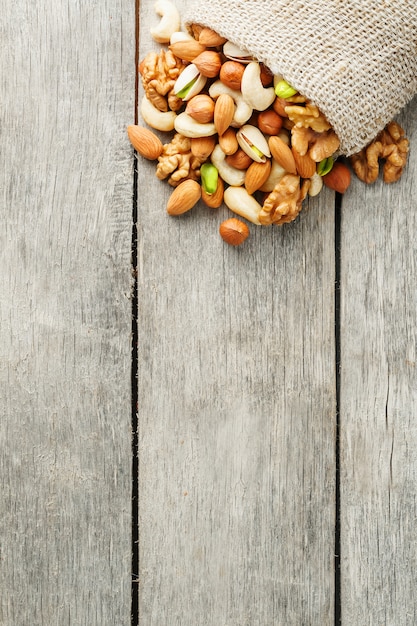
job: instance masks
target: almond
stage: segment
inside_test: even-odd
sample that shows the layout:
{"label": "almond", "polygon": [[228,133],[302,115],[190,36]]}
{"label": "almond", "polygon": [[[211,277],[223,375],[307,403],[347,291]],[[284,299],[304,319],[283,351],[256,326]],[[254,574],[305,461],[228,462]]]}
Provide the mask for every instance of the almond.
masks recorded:
{"label": "almond", "polygon": [[236,136],[236,132],[233,128],[229,127],[219,138],[219,143],[223,151],[227,155],[232,155],[238,150],[239,146]]}
{"label": "almond", "polygon": [[256,191],[262,187],[268,178],[270,174],[271,170],[271,161],[268,159],[266,162],[262,163],[253,162],[249,167],[246,172],[245,179],[245,187],[249,194],[251,195]]}
{"label": "almond", "polygon": [[210,156],[214,149],[216,145],[216,138],[213,136],[203,137],[191,138],[191,154],[202,162],[204,162]]}
{"label": "almond", "polygon": [[215,104],[214,115],[214,124],[217,131],[220,136],[227,130],[231,123],[233,119],[235,111],[235,106],[233,98],[228,94],[221,94],[218,98]]}
{"label": "almond", "polygon": [[249,230],[248,225],[236,218],[229,218],[220,224],[219,232],[223,240],[230,245],[235,246],[241,245],[249,236]]}
{"label": "almond", "polygon": [[329,173],[322,177],[324,184],[329,188],[341,194],[345,193],[349,186],[351,181],[351,173],[348,167],[344,163],[340,162],[336,162],[332,169]]}
{"label": "almond", "polygon": [[187,61],[192,61],[200,54],[205,50],[205,46],[201,44],[197,41],[193,39],[188,40],[180,41],[174,43],[169,46],[169,48],[175,56],[182,60]]}
{"label": "almond", "polygon": [[157,135],[147,128],[137,125],[128,125],[127,130],[128,136],[131,143],[135,150],[143,157],[150,160],[156,160],[161,154],[163,149],[163,145]]}
{"label": "almond", "polygon": [[305,179],[310,178],[315,174],[316,170],[316,163],[308,154],[302,155],[292,146],[292,152],[298,173],[300,177]]}
{"label": "almond", "polygon": [[221,36],[216,32],[208,27],[205,27],[200,31],[198,39],[200,43],[208,47],[213,47],[222,46],[228,39]]}
{"label": "almond", "polygon": [[178,185],[170,196],[166,209],[169,215],[173,215],[174,216],[182,214],[190,210],[198,202],[201,197],[201,187],[198,182],[188,179]]}
{"label": "almond", "polygon": [[269,147],[273,157],[288,173],[293,174],[297,174],[297,170],[293,154],[290,147],[281,139],[277,136],[271,136],[269,139]]}
{"label": "almond", "polygon": [[206,50],[199,54],[193,61],[194,65],[196,65],[201,74],[206,77],[211,78],[217,77],[220,71],[222,61],[219,53],[215,51],[210,50]]}
{"label": "almond", "polygon": [[241,87],[241,83],[243,74],[245,69],[244,65],[236,61],[226,61],[221,68],[219,77],[222,83],[234,90],[239,91]]}
{"label": "almond", "polygon": [[223,201],[224,193],[224,184],[223,180],[219,177],[216,191],[212,194],[208,194],[202,187],[202,194],[201,198],[204,203],[211,208],[218,208],[222,205]]}
{"label": "almond", "polygon": [[209,95],[205,94],[198,94],[189,100],[186,107],[185,112],[198,122],[201,123],[209,123],[213,121],[214,115],[214,109],[215,105],[214,101]]}
{"label": "almond", "polygon": [[233,155],[226,156],[226,160],[227,164],[237,169],[242,170],[246,170],[253,162],[250,156],[245,153],[240,147]]}

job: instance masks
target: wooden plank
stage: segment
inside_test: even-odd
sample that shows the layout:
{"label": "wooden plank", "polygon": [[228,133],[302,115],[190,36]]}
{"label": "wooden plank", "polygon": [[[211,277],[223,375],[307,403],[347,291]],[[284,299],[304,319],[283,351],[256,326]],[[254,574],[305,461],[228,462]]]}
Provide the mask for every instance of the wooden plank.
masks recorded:
{"label": "wooden plank", "polygon": [[[177,219],[167,216],[164,209],[171,188],[155,178],[154,164],[139,161],[139,261],[138,265],[139,337],[139,383],[140,577],[139,623],[144,626],[221,624],[231,626],[333,624],[334,598],[335,368],[334,312],[334,196],[329,191],[310,203],[297,223],[280,228],[252,228],[250,238],[241,249],[228,248],[218,236],[218,226],[227,214],[226,209],[211,210],[201,205]],[[157,21],[151,1],[141,2],[141,57],[158,46],[151,41],[148,28]]]}
{"label": "wooden plank", "polygon": [[132,152],[124,130],[134,115],[134,64],[135,28],[134,7],[111,0],[94,3],[59,0],[1,1],[2,43],[1,166],[0,379],[1,414],[0,431],[0,471],[2,479],[0,526],[0,623],[5,626],[37,624],[81,625],[130,624],[131,514],[131,337],[131,278]]}
{"label": "wooden plank", "polygon": [[417,582],[416,514],[417,484],[417,430],[415,417],[417,412],[416,343],[417,310],[416,289],[417,278],[416,215],[417,177],[417,100],[400,117],[411,143],[409,162],[402,179],[391,187],[379,182],[369,187],[356,180],[344,199],[342,224],[341,337],[341,461],[342,623],[405,626],[417,623],[417,601],[415,593]]}

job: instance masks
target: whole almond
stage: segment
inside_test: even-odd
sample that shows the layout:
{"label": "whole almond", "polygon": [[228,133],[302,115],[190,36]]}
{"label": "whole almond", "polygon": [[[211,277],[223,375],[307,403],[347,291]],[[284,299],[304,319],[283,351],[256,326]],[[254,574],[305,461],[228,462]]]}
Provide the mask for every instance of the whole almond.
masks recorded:
{"label": "whole almond", "polygon": [[277,136],[271,136],[268,142],[271,153],[273,157],[288,173],[293,174],[297,174],[297,170],[293,154],[290,147],[281,139]]}
{"label": "whole almond", "polygon": [[222,205],[223,201],[224,193],[224,184],[223,180],[219,177],[216,191],[212,194],[208,194],[202,187],[202,193],[201,198],[204,203],[211,208],[218,208]]}
{"label": "whole almond", "polygon": [[128,136],[131,143],[135,150],[143,157],[150,160],[156,160],[161,154],[163,149],[163,145],[158,136],[147,128],[137,125],[128,125],[127,130]]}
{"label": "whole almond", "polygon": [[248,225],[236,218],[229,218],[220,224],[219,232],[223,240],[230,245],[235,246],[241,245],[249,236],[249,230]]}
{"label": "whole almond", "polygon": [[351,173],[348,167],[344,163],[340,162],[336,162],[333,166],[332,170],[329,173],[322,177],[325,185],[329,188],[341,194],[345,193],[349,186],[351,181]]}
{"label": "whole almond", "polygon": [[233,128],[229,127],[223,134],[219,136],[218,140],[221,147],[223,151],[226,155],[232,155],[239,149],[239,145],[236,136],[236,132]]}
{"label": "whole almond", "polygon": [[170,197],[166,209],[168,214],[174,216],[182,214],[190,210],[198,202],[201,197],[201,187],[199,183],[191,179],[187,179],[181,183],[175,188]]}
{"label": "whole almond", "polygon": [[280,131],[283,123],[282,119],[273,109],[268,109],[263,111],[258,114],[257,123],[259,128],[264,134],[271,135],[277,135]]}
{"label": "whole almond", "polygon": [[234,90],[238,90],[239,91],[241,87],[242,77],[245,69],[244,65],[236,61],[226,61],[221,67],[219,77],[222,83]]}
{"label": "whole almond", "polygon": [[214,47],[221,46],[228,40],[221,36],[216,32],[208,27],[203,27],[199,34],[198,41],[202,44],[208,47]]}
{"label": "whole almond", "polygon": [[271,170],[271,162],[268,158],[264,163],[253,162],[249,167],[246,172],[245,179],[245,187],[249,194],[251,195],[256,191],[262,187],[268,178],[270,174]]}
{"label": "whole almond", "polygon": [[187,61],[192,61],[200,54],[205,50],[205,46],[201,44],[197,41],[193,39],[188,40],[180,41],[174,43],[169,46],[169,48],[175,56],[182,60]]}
{"label": "whole almond", "polygon": [[236,152],[230,156],[226,156],[226,160],[227,164],[237,169],[242,170],[246,170],[253,162],[252,158],[248,155],[240,148]]}
{"label": "whole almond", "polygon": [[235,106],[233,98],[228,94],[221,94],[218,98],[215,104],[214,115],[214,124],[217,131],[220,136],[227,130],[231,123],[233,119],[235,111]]}
{"label": "whole almond", "polygon": [[221,57],[219,53],[215,51],[210,50],[206,50],[199,54],[193,61],[194,65],[196,65],[201,74],[206,77],[211,78],[217,77],[220,71],[222,63]]}
{"label": "whole almond", "polygon": [[198,94],[189,100],[186,107],[185,112],[198,122],[201,123],[209,123],[213,121],[214,115],[214,109],[215,105],[214,101],[209,95],[205,94]]}
{"label": "whole almond", "polygon": [[316,170],[316,163],[308,154],[302,155],[292,146],[292,152],[298,173],[300,177],[305,179],[310,178],[315,174]]}
{"label": "whole almond", "polygon": [[213,136],[209,136],[205,137],[199,137],[191,139],[191,154],[202,162],[204,162],[210,156],[214,149],[216,145],[216,138]]}

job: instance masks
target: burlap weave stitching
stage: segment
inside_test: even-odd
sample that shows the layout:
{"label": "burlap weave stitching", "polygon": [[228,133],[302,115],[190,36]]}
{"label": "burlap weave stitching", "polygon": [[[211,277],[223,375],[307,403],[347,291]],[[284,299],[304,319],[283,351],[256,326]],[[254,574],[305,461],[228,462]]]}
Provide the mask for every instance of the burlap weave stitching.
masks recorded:
{"label": "burlap weave stitching", "polygon": [[198,23],[210,27],[239,46],[249,50],[254,57],[263,62],[276,74],[281,74],[290,83],[319,107],[333,126],[341,141],[340,153],[347,155],[353,154],[372,141],[381,129],[396,116],[417,91],[417,12],[413,0],[317,0],[313,1],[277,0],[196,0],[186,13],[185,24]]}

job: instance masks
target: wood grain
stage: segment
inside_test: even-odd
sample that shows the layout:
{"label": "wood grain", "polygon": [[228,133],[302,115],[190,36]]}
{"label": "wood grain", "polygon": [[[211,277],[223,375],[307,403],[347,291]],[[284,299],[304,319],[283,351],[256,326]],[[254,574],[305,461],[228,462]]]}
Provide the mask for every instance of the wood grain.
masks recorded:
{"label": "wood grain", "polygon": [[18,0],[2,4],[1,148],[0,310],[1,330],[0,355],[0,472],[2,479],[0,527],[0,624],[7,626],[42,624],[77,625],[130,624],[131,512],[131,395],[130,391],[132,154],[124,129],[134,115],[134,9],[113,0],[96,3]]}
{"label": "wood grain", "polygon": [[417,277],[416,212],[417,180],[417,103],[415,99],[400,118],[411,144],[409,163],[401,181],[391,186],[378,182],[372,186],[366,186],[356,180],[344,198],[342,219],[341,256],[342,279],[341,300],[341,462],[342,624],[383,624],[389,626],[408,626],[417,623],[417,546],[416,542],[417,458],[417,379],[416,375]]}
{"label": "wood grain", "polygon": [[[166,216],[165,205],[171,188],[155,178],[155,165],[139,161],[139,252],[138,275],[140,479],[140,625],[223,626],[333,624],[334,581],[335,381],[334,288],[334,196],[329,192],[311,202],[298,223],[279,228],[251,228],[251,236],[240,250],[227,247],[218,234],[219,223],[227,216],[226,209],[214,210],[198,205],[189,214],[176,218]],[[156,46],[149,38],[149,27],[157,21],[151,2],[141,2],[141,57]]]}

